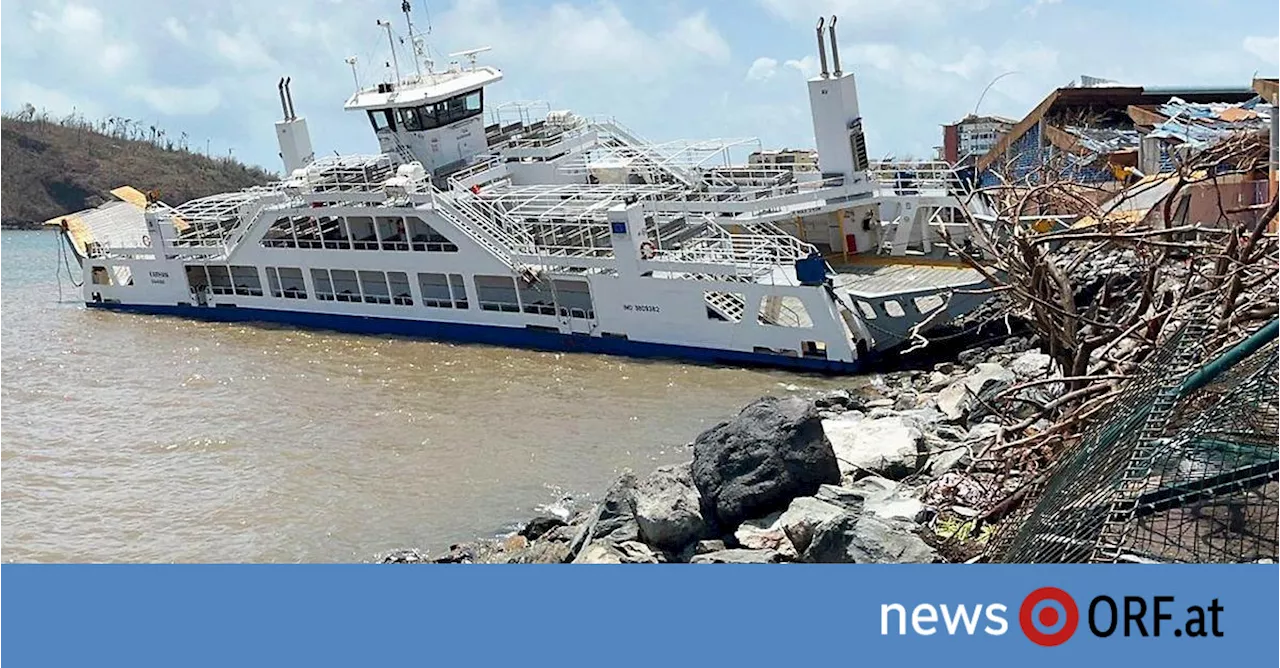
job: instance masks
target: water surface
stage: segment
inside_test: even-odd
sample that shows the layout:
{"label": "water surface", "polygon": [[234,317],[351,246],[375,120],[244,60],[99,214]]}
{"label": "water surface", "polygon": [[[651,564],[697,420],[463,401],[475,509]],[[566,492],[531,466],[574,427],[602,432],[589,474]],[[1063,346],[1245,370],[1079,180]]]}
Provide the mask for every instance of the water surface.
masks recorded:
{"label": "water surface", "polygon": [[581,354],[562,354],[88,311],[65,276],[57,278],[57,236],[49,232],[4,231],[0,263],[0,376],[3,548],[4,561],[202,561],[270,562],[363,561],[379,551],[408,545],[444,550],[450,543],[499,532],[567,493],[582,498],[601,492],[623,466],[641,472],[689,457],[685,446],[699,431],[729,416],[754,397],[845,385],[850,381],[781,372],[710,367]]}

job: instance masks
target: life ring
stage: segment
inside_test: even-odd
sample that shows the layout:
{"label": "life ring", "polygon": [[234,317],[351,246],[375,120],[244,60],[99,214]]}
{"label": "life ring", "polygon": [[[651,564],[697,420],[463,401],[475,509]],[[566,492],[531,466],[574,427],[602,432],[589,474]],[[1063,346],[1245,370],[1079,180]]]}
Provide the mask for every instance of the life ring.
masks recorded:
{"label": "life ring", "polygon": [[656,248],[652,242],[646,241],[640,245],[640,254],[642,259],[649,260],[656,256]]}
{"label": "life ring", "polygon": [[147,247],[151,247],[151,239],[149,235],[144,234],[141,239],[143,246]]}

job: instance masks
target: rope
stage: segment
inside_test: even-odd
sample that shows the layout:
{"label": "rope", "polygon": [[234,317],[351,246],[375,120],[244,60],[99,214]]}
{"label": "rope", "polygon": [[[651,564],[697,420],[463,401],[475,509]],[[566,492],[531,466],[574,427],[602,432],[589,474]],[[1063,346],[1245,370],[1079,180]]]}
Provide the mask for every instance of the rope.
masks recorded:
{"label": "rope", "polygon": [[62,271],[65,269],[68,278],[70,282],[74,287],[79,288],[83,286],[83,278],[77,280],[73,271],[70,265],[63,238],[60,234],[56,240],[59,259],[55,264],[61,263],[61,267],[55,266],[55,274],[58,285],[58,301],[63,302],[62,277]]}

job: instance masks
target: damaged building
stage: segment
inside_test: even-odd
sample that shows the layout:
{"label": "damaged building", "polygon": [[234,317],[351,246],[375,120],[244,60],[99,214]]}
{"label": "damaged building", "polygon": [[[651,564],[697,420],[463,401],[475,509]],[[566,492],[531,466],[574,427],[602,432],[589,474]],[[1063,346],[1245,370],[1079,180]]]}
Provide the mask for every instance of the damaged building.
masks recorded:
{"label": "damaged building", "polygon": [[[1079,83],[1053,91],[975,162],[976,184],[985,187],[1001,184],[1032,184],[1042,179],[1049,168],[1056,177],[1088,186],[1100,209],[1131,223],[1220,223],[1249,219],[1275,195],[1276,79],[1255,79],[1250,86],[1215,88],[1185,88],[1128,86],[1084,76]],[[1175,180],[1170,178],[1199,153],[1231,137],[1249,134],[1270,135],[1271,166],[1224,169],[1209,179],[1190,175],[1203,182],[1179,188],[1178,201],[1171,206],[1155,206],[1174,190]],[[1153,212],[1172,220],[1149,220]],[[1098,221],[1086,219],[1077,223],[1086,225]]]}

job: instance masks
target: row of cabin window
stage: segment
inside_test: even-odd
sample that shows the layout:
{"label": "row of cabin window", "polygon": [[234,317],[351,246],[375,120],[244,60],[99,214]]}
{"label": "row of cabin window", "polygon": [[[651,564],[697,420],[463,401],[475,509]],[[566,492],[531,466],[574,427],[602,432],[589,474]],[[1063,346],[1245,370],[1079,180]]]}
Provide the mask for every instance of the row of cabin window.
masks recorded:
{"label": "row of cabin window", "polygon": [[256,266],[191,265],[187,267],[188,283],[193,289],[202,290],[206,287],[214,294],[223,295],[263,296],[262,285]]}
{"label": "row of cabin window", "polygon": [[[556,280],[554,287],[543,284],[518,287],[512,277],[476,275],[474,279],[477,299],[482,310],[556,316],[558,303],[560,316],[595,319],[587,283]],[[407,273],[313,268],[311,274],[317,300],[413,306],[414,302]],[[198,290],[207,285],[214,294],[262,296],[263,292],[257,269],[251,266],[192,265],[187,267],[190,284]],[[469,305],[464,279],[461,274],[418,273],[417,278],[423,307],[467,309]],[[307,299],[308,295],[301,268],[292,267],[266,267],[270,295],[278,298]]]}
{"label": "row of cabin window", "polygon": [[483,91],[475,91],[455,96],[438,103],[412,107],[369,110],[368,114],[375,131],[389,130],[394,131],[398,128],[407,131],[423,131],[433,129],[482,114],[483,110]]}
{"label": "row of cabin window", "polygon": [[[412,306],[414,302],[407,274],[403,272],[388,272],[344,270],[310,269],[317,299],[328,301],[358,302]],[[417,277],[422,297],[422,305],[426,307],[468,309],[469,305],[463,277],[459,274],[418,273]]]}
{"label": "row of cabin window", "polygon": [[355,216],[346,218],[325,216],[321,217],[288,217],[277,219],[268,230],[261,241],[261,246],[279,248],[380,250],[443,252],[457,252],[458,247],[446,237],[418,217]]}

